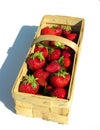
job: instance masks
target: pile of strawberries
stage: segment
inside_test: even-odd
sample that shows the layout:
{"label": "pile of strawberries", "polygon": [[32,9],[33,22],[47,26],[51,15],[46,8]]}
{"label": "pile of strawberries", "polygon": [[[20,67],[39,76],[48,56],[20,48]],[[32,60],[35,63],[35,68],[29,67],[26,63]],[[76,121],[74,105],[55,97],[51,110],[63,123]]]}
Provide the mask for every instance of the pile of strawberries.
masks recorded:
{"label": "pile of strawberries", "polygon": [[[38,43],[37,43],[35,47],[34,52],[30,54],[26,60],[27,65],[28,69],[27,75],[25,76],[19,86],[19,92],[21,92],[35,94],[47,96],[50,96],[59,98],[63,98],[63,99],[67,98],[68,90],[71,77],[71,73],[73,64],[74,52],[71,48],[67,46],[62,43],[55,41],[43,41]],[[45,34],[60,36],[66,38],[75,42],[77,42],[78,36],[78,34],[72,30],[71,26],[67,25],[69,26],[64,27],[60,26],[48,27],[48,26],[43,28],[41,31],[41,35],[47,35]]]}

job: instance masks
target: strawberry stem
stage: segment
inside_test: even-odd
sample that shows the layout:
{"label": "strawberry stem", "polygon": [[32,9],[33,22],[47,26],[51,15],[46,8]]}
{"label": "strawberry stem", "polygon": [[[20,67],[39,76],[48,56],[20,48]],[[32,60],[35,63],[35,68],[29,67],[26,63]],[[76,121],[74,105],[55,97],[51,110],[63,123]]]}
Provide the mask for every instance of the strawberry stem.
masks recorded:
{"label": "strawberry stem", "polygon": [[42,52],[36,51],[38,52],[36,52],[31,56],[33,59],[37,57],[38,59],[39,57],[40,61],[44,60],[44,57]]}
{"label": "strawberry stem", "polygon": [[56,41],[55,44],[55,46],[61,48],[61,49],[65,48],[65,45],[62,43]]}
{"label": "strawberry stem", "polygon": [[58,63],[62,66],[64,66],[64,57],[62,56],[58,59]]}
{"label": "strawberry stem", "polygon": [[56,29],[58,27],[56,26],[52,26],[52,29]]}
{"label": "strawberry stem", "polygon": [[69,25],[68,25],[62,29],[64,29],[64,30],[68,31],[72,30],[71,26]]}
{"label": "strawberry stem", "polygon": [[64,79],[68,73],[67,73],[65,68],[63,68],[58,72],[54,74],[57,76],[62,76]]}
{"label": "strawberry stem", "polygon": [[54,48],[50,47],[48,51],[49,51],[49,55],[50,53],[51,55],[54,50]]}
{"label": "strawberry stem", "polygon": [[45,47],[47,50],[51,48],[50,46],[44,43],[44,41],[40,41],[42,42],[37,43],[37,46],[41,47]]}
{"label": "strawberry stem", "polygon": [[37,83],[38,82],[36,82],[38,78],[36,78],[32,75],[27,75],[25,76],[27,83],[31,83],[32,85],[32,87],[36,87]]}
{"label": "strawberry stem", "polygon": [[44,42],[41,42],[36,44],[40,47],[44,47]]}

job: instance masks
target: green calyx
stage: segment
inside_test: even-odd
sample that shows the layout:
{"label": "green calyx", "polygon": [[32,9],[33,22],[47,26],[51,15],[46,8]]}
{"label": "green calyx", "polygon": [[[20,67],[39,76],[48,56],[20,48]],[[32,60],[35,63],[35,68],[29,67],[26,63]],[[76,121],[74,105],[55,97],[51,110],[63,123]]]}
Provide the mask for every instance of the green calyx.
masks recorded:
{"label": "green calyx", "polygon": [[54,50],[54,48],[50,47],[48,51],[49,51],[49,55],[50,53],[51,55]]}
{"label": "green calyx", "polygon": [[54,74],[57,76],[62,76],[64,79],[68,73],[67,73],[65,68],[63,68],[58,72]]}
{"label": "green calyx", "polygon": [[55,46],[61,48],[61,49],[65,48],[65,45],[62,43],[55,41]]}
{"label": "green calyx", "polygon": [[64,66],[64,56],[62,56],[58,59],[58,63],[62,66]]}
{"label": "green calyx", "polygon": [[44,47],[44,42],[41,42],[37,43],[37,46],[42,47]]}
{"label": "green calyx", "polygon": [[58,27],[56,26],[52,26],[52,29],[56,29]]}
{"label": "green calyx", "polygon": [[68,31],[72,30],[71,26],[70,25],[66,25],[68,26],[64,27],[64,30]]}
{"label": "green calyx", "polygon": [[31,56],[34,60],[34,58],[39,58],[41,62],[43,59],[44,61],[44,57],[42,52],[36,51],[38,52],[36,52]]}
{"label": "green calyx", "polygon": [[48,45],[44,43],[46,42],[42,41],[38,43],[37,42],[37,46],[41,47],[45,47],[48,51],[49,47],[50,49],[49,45]]}
{"label": "green calyx", "polygon": [[31,83],[32,85],[32,87],[36,87],[37,85],[37,79],[39,78],[35,78],[33,75],[26,75],[25,78],[27,83]]}

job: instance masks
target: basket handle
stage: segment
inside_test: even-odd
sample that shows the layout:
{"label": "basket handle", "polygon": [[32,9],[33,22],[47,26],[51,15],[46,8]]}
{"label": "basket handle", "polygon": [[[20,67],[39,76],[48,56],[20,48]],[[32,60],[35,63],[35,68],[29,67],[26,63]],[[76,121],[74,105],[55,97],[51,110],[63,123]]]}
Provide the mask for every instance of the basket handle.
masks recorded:
{"label": "basket handle", "polygon": [[74,50],[76,53],[78,50],[78,45],[74,42],[65,38],[59,36],[53,35],[40,35],[40,36],[34,39],[33,44],[35,44],[42,41],[46,40],[53,41],[57,41],[62,43],[68,46]]}

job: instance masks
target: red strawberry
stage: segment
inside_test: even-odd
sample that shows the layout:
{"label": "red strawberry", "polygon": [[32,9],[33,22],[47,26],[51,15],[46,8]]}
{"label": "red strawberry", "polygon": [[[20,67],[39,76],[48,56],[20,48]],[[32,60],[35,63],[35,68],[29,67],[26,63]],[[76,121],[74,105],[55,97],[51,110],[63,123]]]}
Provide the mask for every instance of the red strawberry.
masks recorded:
{"label": "red strawberry", "polygon": [[31,70],[36,70],[41,68],[44,67],[45,63],[46,65],[46,61],[42,53],[43,52],[36,52],[33,54],[29,57],[28,56],[27,63],[28,65]]}
{"label": "red strawberry", "polygon": [[30,76],[26,75],[25,79],[23,80],[19,87],[19,92],[29,93],[32,94],[36,94],[37,93],[39,89],[39,85],[36,78],[35,79],[33,75],[28,75]]}
{"label": "red strawberry", "polygon": [[75,43],[78,37],[77,33],[72,33],[70,34],[69,34],[65,37],[68,39],[72,41],[75,41]]}
{"label": "red strawberry", "polygon": [[71,59],[68,57],[61,56],[58,61],[58,63],[64,67],[65,68],[69,68],[71,65]]}
{"label": "red strawberry", "polygon": [[44,27],[41,31],[41,35],[56,35],[55,29],[51,28],[47,26],[48,27]]}
{"label": "red strawberry", "polygon": [[67,51],[63,51],[62,53],[62,57],[63,56],[66,58],[71,57],[71,53]]}
{"label": "red strawberry", "polygon": [[57,36],[61,36],[62,34],[62,30],[61,26],[59,26],[55,28],[55,31]]}
{"label": "red strawberry", "polygon": [[68,51],[70,50],[70,47],[66,46],[63,48],[63,50]]}
{"label": "red strawberry", "polygon": [[48,40],[44,40],[46,41],[43,41],[45,45],[49,45],[49,41]]}
{"label": "red strawberry", "polygon": [[42,45],[40,46],[41,45],[37,46],[36,46],[34,50],[34,52],[38,52],[36,51],[42,52],[43,56],[46,57],[48,56],[48,49],[46,48]]}
{"label": "red strawberry", "polygon": [[59,71],[63,68],[62,67],[55,59],[55,61],[51,61],[46,67],[45,70],[51,73],[54,73]]}
{"label": "red strawberry", "polygon": [[64,99],[67,95],[67,93],[65,89],[63,88],[57,88],[53,89],[54,90],[50,93],[52,94],[50,95],[55,97]]}
{"label": "red strawberry", "polygon": [[39,84],[39,85],[44,87],[47,86],[47,81],[50,74],[50,73],[43,70],[43,69],[39,69],[34,72],[34,76],[36,77]]}
{"label": "red strawberry", "polygon": [[51,94],[53,87],[50,85],[46,86],[44,89],[43,94],[47,96],[51,96]]}
{"label": "red strawberry", "polygon": [[51,46],[55,46],[55,41],[50,41],[49,44]]}
{"label": "red strawberry", "polygon": [[64,57],[64,67],[67,68],[71,66],[71,59],[68,57]]}
{"label": "red strawberry", "polygon": [[66,46],[65,45],[65,49],[64,47],[62,51],[62,56],[66,57],[70,57],[70,58],[74,56],[74,49],[73,51],[70,47]]}
{"label": "red strawberry", "polygon": [[47,58],[49,61],[55,60],[59,59],[59,58],[61,54],[61,50],[58,48],[52,48],[49,50],[49,54]]}
{"label": "red strawberry", "polygon": [[64,70],[62,70],[60,71],[56,73],[54,73],[56,74],[50,77],[50,82],[53,87],[57,87],[60,88],[65,87],[69,84],[70,78],[71,78],[69,73],[68,73]]}
{"label": "red strawberry", "polygon": [[46,87],[46,91],[51,92],[53,88],[51,85],[49,85]]}
{"label": "red strawberry", "polygon": [[72,32],[72,30],[70,25],[66,25],[68,26],[64,27],[62,32],[65,37],[68,37],[66,36]]}

